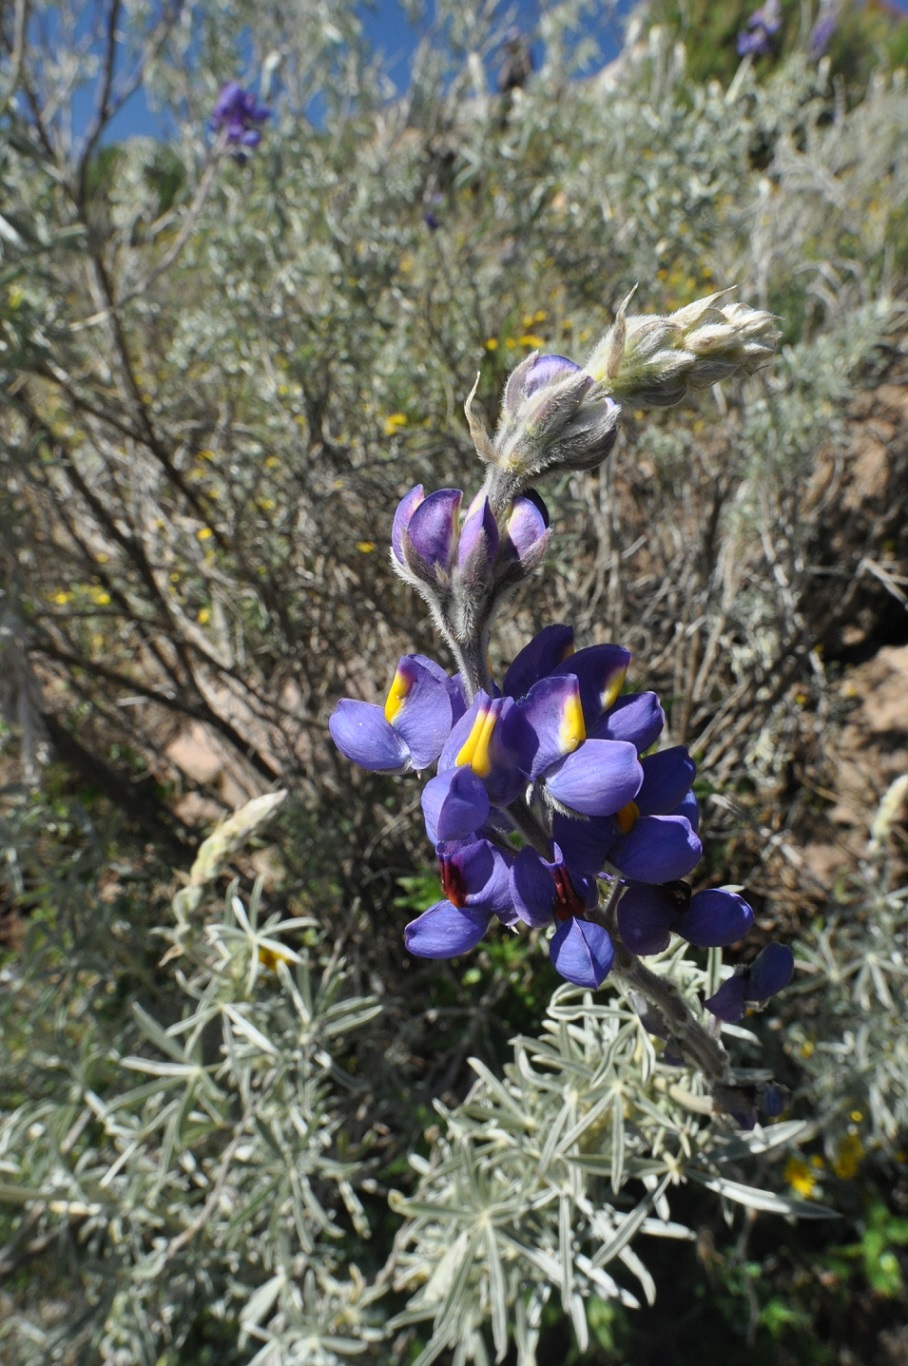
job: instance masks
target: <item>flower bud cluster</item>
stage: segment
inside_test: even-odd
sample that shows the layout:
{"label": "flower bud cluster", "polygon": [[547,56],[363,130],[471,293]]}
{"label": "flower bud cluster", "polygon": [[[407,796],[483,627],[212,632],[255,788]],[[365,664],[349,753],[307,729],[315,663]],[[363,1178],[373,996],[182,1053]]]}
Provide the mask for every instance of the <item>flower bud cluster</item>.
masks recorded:
{"label": "flower bud cluster", "polygon": [[494,468],[496,478],[490,483],[499,500],[511,497],[530,480],[538,478],[551,470],[583,470],[596,467],[607,457],[616,441],[620,408],[590,374],[565,356],[532,354],[511,373],[503,395],[499,425],[493,440],[473,412],[471,395],[466,406],[466,415],[478,454]]}
{"label": "flower bud cluster", "polygon": [[719,303],[729,291],[722,291],[698,300],[668,316],[626,316],[632,294],[622,303],[615,322],[589,356],[584,370],[618,400],[640,406],[671,406],[681,401],[689,388],[704,388],[726,378],[750,374],[772,359],[780,337],[772,315],[737,302]]}
{"label": "flower bud cluster", "polygon": [[464,407],[476,451],[488,467],[485,492],[496,515],[533,481],[554,470],[580,471],[594,468],[607,458],[617,438],[621,402],[642,406],[671,406],[681,401],[689,389],[707,387],[723,379],[750,374],[771,359],[780,338],[773,315],[727,299],[728,291],[720,291],[694,302],[668,316],[628,316],[627,309],[634,292],[621,303],[616,319],[582,366],[558,354],[532,354],[512,372],[505,387],[497,430],[491,437],[472,406],[479,378]]}
{"label": "flower bud cluster", "polygon": [[453,598],[470,595],[487,596],[530,575],[543,560],[549,537],[549,518],[544,502],[534,491],[514,499],[500,527],[485,492],[477,494],[461,521],[460,512],[463,495],[459,489],[441,489],[426,496],[422,485],[415,486],[398,505],[392,529],[392,562],[399,573],[434,599],[447,603]]}

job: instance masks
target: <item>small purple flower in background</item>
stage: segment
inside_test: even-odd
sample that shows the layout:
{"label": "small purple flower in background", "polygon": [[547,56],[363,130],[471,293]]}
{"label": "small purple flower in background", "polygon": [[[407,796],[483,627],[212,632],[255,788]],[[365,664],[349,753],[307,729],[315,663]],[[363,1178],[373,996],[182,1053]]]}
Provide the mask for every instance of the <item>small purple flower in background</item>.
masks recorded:
{"label": "small purple flower in background", "polygon": [[246,91],[234,80],[223,86],[215,103],[209,122],[210,132],[225,134],[226,145],[234,149],[233,157],[243,163],[246,159],[246,149],[257,147],[262,137],[258,127],[272,116],[269,106],[258,104],[255,95],[250,91]]}
{"label": "small purple flower in background", "polygon": [[808,52],[811,59],[818,60],[824,53],[837,27],[837,17],[825,7],[821,7],[820,15],[811,32],[808,43]]}
{"label": "small purple flower in background", "polygon": [[766,0],[765,4],[750,15],[743,30],[738,34],[737,51],[739,56],[752,55],[756,56],[767,55],[773,51],[773,39],[781,27],[781,14],[779,0]]}
{"label": "small purple flower in background", "polygon": [[[430,196],[429,203],[430,207],[427,207],[423,215],[423,221],[430,231],[434,233],[442,226],[442,219],[439,214],[444,201],[442,194],[436,193]],[[439,213],[434,212],[438,209]]]}

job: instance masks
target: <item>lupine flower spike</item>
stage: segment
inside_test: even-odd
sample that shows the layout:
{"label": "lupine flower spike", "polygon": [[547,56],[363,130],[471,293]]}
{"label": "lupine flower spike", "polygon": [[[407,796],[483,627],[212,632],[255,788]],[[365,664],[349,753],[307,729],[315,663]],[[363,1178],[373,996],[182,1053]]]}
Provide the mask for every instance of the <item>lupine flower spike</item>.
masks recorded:
{"label": "lupine flower spike", "polygon": [[[488,469],[484,485],[465,508],[462,490],[413,488],[400,500],[391,529],[391,564],[423,596],[457,665],[455,674],[420,654],[401,658],[384,705],[349,699],[340,700],[330,720],[331,735],[342,753],[368,770],[420,775],[425,830],[438,862],[443,897],[404,928],[405,944],[414,955],[442,959],[471,951],[492,926],[546,937],[553,967],[566,981],[594,991],[614,970],[643,1009],[649,1027],[710,1075],[717,1104],[741,1118],[752,1113],[712,1028],[703,1028],[669,980],[643,966],[642,958],[663,953],[677,937],[697,949],[729,947],[745,937],[753,924],[753,910],[734,888],[692,888],[689,879],[702,855],[694,762],[684,746],[661,744],[666,716],[654,691],[624,691],[632,655],[616,643],[576,649],[570,624],[550,624],[533,636],[499,678],[489,669],[488,646],[492,619],[506,594],[540,567],[550,539],[549,513],[531,482],[554,470],[587,470],[606,459],[616,440],[621,400],[662,405],[679,402],[688,389],[751,372],[769,359],[779,338],[772,317],[716,293],[666,317],[627,316],[628,299],[583,366],[561,355],[532,355],[513,371],[505,387],[497,432],[490,436],[467,400],[466,415],[478,454]],[[705,1005],[715,1019],[733,1023],[786,984],[793,968],[790,949],[770,944],[748,970],[730,977]]]}

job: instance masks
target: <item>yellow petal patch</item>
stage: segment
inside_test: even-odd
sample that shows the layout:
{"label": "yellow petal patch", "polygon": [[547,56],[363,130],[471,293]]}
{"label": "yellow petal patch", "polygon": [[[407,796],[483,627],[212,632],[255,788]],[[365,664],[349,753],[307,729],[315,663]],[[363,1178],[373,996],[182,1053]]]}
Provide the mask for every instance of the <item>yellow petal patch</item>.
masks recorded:
{"label": "yellow petal patch", "polygon": [[482,708],[478,713],[468,737],[455,759],[456,766],[469,766],[478,777],[482,778],[488,775],[492,767],[490,749],[497,718],[496,711]]}
{"label": "yellow petal patch", "polygon": [[574,694],[566,699],[563,710],[559,733],[560,746],[565,754],[573,752],[583,741],[586,737],[585,724],[579,694]]}
{"label": "yellow petal patch", "polygon": [[853,1179],[857,1174],[865,1151],[859,1134],[850,1132],[842,1138],[832,1165],[836,1176],[840,1179],[845,1180]]}
{"label": "yellow petal patch", "polygon": [[622,834],[627,834],[632,830],[640,814],[639,809],[634,801],[630,801],[616,813],[614,818]]}
{"label": "yellow petal patch", "polygon": [[391,725],[399,713],[409,693],[411,686],[411,681],[398,669],[392,682],[385,704],[384,711],[385,718]]}
{"label": "yellow petal patch", "polygon": [[603,711],[606,710],[614,704],[620,693],[625,681],[627,670],[625,667],[617,673],[615,677],[611,680],[602,694],[601,704]]}

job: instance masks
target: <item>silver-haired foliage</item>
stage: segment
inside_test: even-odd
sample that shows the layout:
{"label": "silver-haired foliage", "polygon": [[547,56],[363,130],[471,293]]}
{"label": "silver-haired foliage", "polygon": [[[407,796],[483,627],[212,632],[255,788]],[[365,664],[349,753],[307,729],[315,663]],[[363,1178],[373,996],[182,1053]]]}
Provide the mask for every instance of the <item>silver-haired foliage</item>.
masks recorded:
{"label": "silver-haired foliage", "polygon": [[[503,99],[488,74],[509,38],[509,7],[437,0],[440,40],[419,47],[406,91],[396,93],[352,3],[16,3],[0,13],[0,535],[0,821],[4,946],[0,963],[0,1357],[14,1361],[158,1366],[518,1359],[542,1362],[555,1316],[587,1343],[594,1304],[649,1300],[653,1238],[689,1238],[676,1207],[699,1185],[709,1209],[805,1213],[782,1189],[786,1144],[808,1139],[827,1156],[822,1200],[844,1206],[856,1149],[887,1200],[905,1183],[904,820],[891,810],[833,890],[777,878],[779,852],[828,777],[819,760],[801,784],[805,747],[834,732],[841,634],[903,595],[905,445],[894,423],[874,484],[855,455],[856,401],[878,384],[904,386],[908,104],[904,72],[877,73],[856,93],[801,51],[766,66],[745,60],[728,83],[691,81],[676,33],[635,20],[616,66],[590,60],[606,6],[541,5],[537,70]],[[425,855],[383,780],[356,778],[324,739],[326,711],[342,691],[374,698],[391,656],[430,645],[431,633],[378,551],[401,493],[416,480],[457,483],[473,453],[462,405],[480,371],[473,412],[491,423],[505,376],[536,349],[585,357],[636,285],[631,315],[668,318],[728,283],[784,330],[772,370],[686,396],[684,413],[627,408],[622,436],[603,471],[567,470],[546,491],[560,538],[552,573],[519,589],[498,648],[507,660],[541,622],[571,616],[581,636],[624,640],[667,703],[669,733],[700,760],[711,883],[744,875],[761,889],[760,929],[797,937],[797,984],[765,1023],[724,1031],[732,1053],[761,1081],[759,1043],[787,1064],[795,1117],[748,1137],[713,1115],[698,1071],[668,1062],[623,989],[594,999],[550,984],[539,964],[483,951],[469,969],[404,969],[398,938]],[[207,127],[220,88],[236,77],[274,112],[243,164]],[[653,964],[693,1005],[716,986],[720,962],[669,953]],[[165,136],[116,140],[116,110],[141,85]],[[243,849],[274,807],[274,848]],[[206,846],[200,827],[243,808]],[[181,762],[186,739],[205,750],[201,769]]]}

